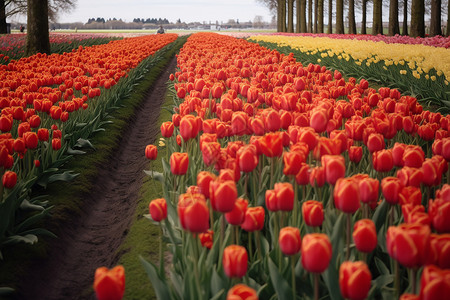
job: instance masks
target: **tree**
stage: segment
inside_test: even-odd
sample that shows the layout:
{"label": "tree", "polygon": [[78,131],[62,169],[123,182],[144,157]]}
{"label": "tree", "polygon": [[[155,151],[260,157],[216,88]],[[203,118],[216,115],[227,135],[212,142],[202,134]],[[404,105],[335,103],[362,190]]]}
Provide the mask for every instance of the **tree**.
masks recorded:
{"label": "tree", "polygon": [[372,34],[375,35],[379,34],[383,34],[382,14],[382,0],[373,0],[373,17]]}
{"label": "tree", "polygon": [[348,14],[349,22],[349,33],[352,34],[356,34],[356,30],[355,13],[355,5],[354,0],[349,0],[349,10]]}
{"label": "tree", "polygon": [[[361,30],[361,34],[366,34],[366,26],[367,8],[367,0],[362,0],[362,17]],[[406,1],[408,0],[404,0]]]}
{"label": "tree", "polygon": [[300,33],[301,32],[300,29],[301,17],[302,19],[300,8],[300,0],[296,0],[296,33]]}
{"label": "tree", "polygon": [[300,32],[303,33],[307,32],[306,17],[306,0],[300,0],[300,11],[301,19],[300,28]]}
{"label": "tree", "polygon": [[312,0],[308,0],[308,32],[311,33],[313,32],[313,26],[312,9]]}
{"label": "tree", "polygon": [[318,2],[318,33],[323,33],[324,31],[324,0],[317,0]]}
{"label": "tree", "polygon": [[294,32],[294,25],[293,21],[294,11],[294,0],[288,0],[288,23],[287,32],[292,33]]}
{"label": "tree", "polygon": [[344,24],[343,17],[344,7],[343,0],[337,0],[336,7],[336,33],[340,34],[344,34]]}
{"label": "tree", "polygon": [[328,29],[327,33],[330,34],[332,34],[333,31],[332,26],[332,17],[333,13],[332,12],[333,4],[332,0],[328,0]]}
{"label": "tree", "polygon": [[314,0],[314,25],[313,23],[314,29],[314,33],[317,33],[318,31],[318,0]]}
{"label": "tree", "polygon": [[441,0],[431,0],[431,12],[430,31],[430,35],[433,36],[438,35],[442,35],[441,24]]}
{"label": "tree", "polygon": [[389,22],[388,35],[392,36],[400,33],[399,27],[398,14],[398,0],[390,0],[389,11]]}
{"label": "tree", "polygon": [[27,55],[31,55],[37,53],[50,53],[50,49],[48,21],[48,0],[28,0],[27,3],[28,7],[27,18],[27,30],[26,53]]}
{"label": "tree", "polygon": [[425,9],[424,0],[412,0],[411,9],[411,35],[412,37],[416,37],[421,36],[422,38],[425,34],[425,24],[424,19]]}
{"label": "tree", "polygon": [[402,34],[404,35],[408,35],[408,8],[408,0],[403,0],[403,17]]}
{"label": "tree", "polygon": [[448,9],[447,16],[447,30],[446,35],[449,36],[450,36],[450,1],[448,1],[447,5]]}

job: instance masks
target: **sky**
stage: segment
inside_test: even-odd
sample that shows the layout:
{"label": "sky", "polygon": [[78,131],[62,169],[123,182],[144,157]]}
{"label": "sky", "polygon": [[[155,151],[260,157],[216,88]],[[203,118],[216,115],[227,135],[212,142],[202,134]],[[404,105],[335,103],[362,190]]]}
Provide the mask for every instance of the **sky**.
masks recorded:
{"label": "sky", "polygon": [[241,22],[253,21],[256,15],[262,16],[264,21],[271,22],[271,17],[269,9],[254,0],[224,0],[220,1],[214,0],[115,0],[77,0],[77,7],[69,13],[61,15],[58,19],[59,23],[80,22],[86,23],[89,18],[93,18],[102,17],[106,20],[110,18],[122,19],[123,21],[130,22],[135,18],[165,18],[174,24],[179,18],[183,22],[187,23],[196,21],[201,22],[226,22],[230,19],[237,19]]}

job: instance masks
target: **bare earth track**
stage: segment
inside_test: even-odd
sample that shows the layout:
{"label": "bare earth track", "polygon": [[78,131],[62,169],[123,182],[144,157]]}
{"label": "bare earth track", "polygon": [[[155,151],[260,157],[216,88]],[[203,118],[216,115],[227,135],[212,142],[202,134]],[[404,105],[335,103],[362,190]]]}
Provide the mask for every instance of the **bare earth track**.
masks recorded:
{"label": "bare earth track", "polygon": [[72,299],[96,299],[91,288],[96,267],[103,266],[111,267],[116,264],[119,258],[115,253],[126,236],[134,214],[139,191],[144,175],[143,170],[146,165],[146,159],[143,154],[146,145],[154,142],[160,128],[151,125],[157,123],[161,106],[165,99],[166,83],[170,73],[175,69],[176,61],[175,56],[148,92],[146,98],[136,112],[132,122],[128,126],[124,133],[119,147],[111,158],[109,164],[101,167],[93,190],[86,197],[82,215],[71,223],[70,228],[59,234],[59,238],[54,240],[47,259],[36,263],[29,277],[24,280],[18,299],[42,299],[49,300]]}

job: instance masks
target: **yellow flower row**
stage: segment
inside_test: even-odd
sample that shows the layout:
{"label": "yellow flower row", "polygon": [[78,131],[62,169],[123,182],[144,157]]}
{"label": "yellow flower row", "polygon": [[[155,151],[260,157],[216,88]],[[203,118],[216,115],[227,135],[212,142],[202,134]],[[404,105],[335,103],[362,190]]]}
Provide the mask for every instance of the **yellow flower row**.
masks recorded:
{"label": "yellow flower row", "polygon": [[288,46],[294,49],[310,55],[320,54],[322,58],[335,56],[339,59],[343,59],[349,61],[351,57],[359,66],[363,63],[368,66],[374,63],[383,63],[388,67],[392,65],[401,66],[408,68],[420,77],[420,74],[428,75],[429,70],[433,68],[437,71],[438,76],[444,75],[446,79],[447,84],[450,79],[450,49],[421,45],[391,44],[387,44],[383,42],[365,41],[345,39],[334,39],[325,37],[283,36],[272,35],[268,36],[260,35],[248,39],[257,42],[266,42],[275,43],[280,46]]}

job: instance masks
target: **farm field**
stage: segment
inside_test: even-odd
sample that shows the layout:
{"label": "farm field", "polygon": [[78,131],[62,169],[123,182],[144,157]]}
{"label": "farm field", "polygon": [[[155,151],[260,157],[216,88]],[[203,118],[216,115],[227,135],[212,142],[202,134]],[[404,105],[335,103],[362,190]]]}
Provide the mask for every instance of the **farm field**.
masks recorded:
{"label": "farm field", "polygon": [[100,33],[53,33],[52,55],[23,56],[20,33],[1,37],[0,106],[2,186],[0,204],[0,295],[8,299],[93,299],[95,294],[100,299],[232,299],[245,294],[263,299],[394,299],[430,299],[449,292],[450,230],[450,144],[448,112],[450,108],[450,38],[409,38],[345,35],[279,34],[272,32],[179,32],[160,35],[126,31]]}

